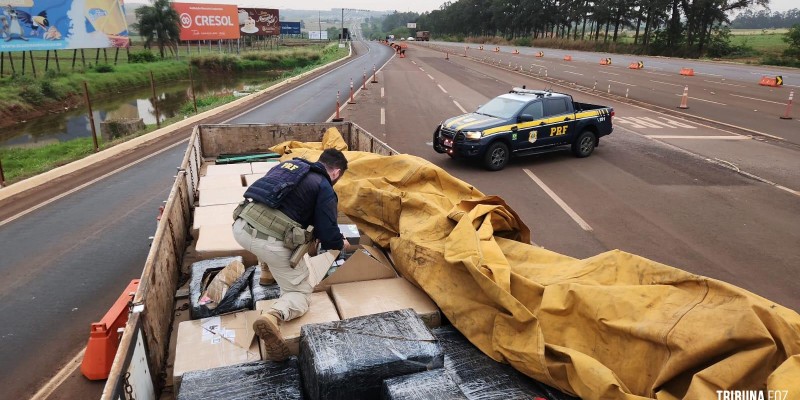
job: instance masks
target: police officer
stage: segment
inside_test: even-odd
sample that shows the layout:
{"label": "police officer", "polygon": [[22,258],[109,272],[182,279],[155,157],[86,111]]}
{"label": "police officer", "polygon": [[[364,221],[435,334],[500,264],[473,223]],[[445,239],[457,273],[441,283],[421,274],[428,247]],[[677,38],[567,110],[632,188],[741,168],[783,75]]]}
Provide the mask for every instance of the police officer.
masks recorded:
{"label": "police officer", "polygon": [[[270,360],[281,361],[289,356],[288,349],[279,331],[279,322],[298,318],[307,312],[309,305],[309,297],[313,289],[308,281],[308,270],[304,263],[291,265],[290,260],[293,250],[297,245],[297,234],[306,232],[305,242],[316,239],[320,242],[322,249],[351,250],[350,246],[341,233],[337,223],[338,198],[332,187],[347,169],[347,161],[341,150],[325,149],[316,163],[298,158],[280,163],[251,185],[244,194],[245,200],[234,214],[233,234],[237,242],[245,249],[256,255],[261,263],[266,265],[281,289],[281,294],[269,311],[254,322],[253,327],[256,333],[265,343]],[[308,234],[308,225],[313,225],[313,236]]]}

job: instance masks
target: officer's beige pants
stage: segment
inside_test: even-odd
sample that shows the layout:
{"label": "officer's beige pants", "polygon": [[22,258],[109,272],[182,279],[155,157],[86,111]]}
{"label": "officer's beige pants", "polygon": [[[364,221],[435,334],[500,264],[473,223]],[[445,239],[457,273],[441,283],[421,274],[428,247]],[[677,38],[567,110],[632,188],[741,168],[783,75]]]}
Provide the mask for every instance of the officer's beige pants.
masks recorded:
{"label": "officer's beige pants", "polygon": [[284,321],[292,320],[301,316],[307,312],[309,307],[309,299],[313,289],[308,281],[308,270],[305,263],[301,263],[295,268],[291,267],[289,261],[292,252],[283,246],[283,242],[274,238],[262,239],[256,237],[251,233],[249,228],[245,229],[246,223],[243,219],[237,219],[233,226],[233,234],[236,241],[245,249],[256,255],[260,262],[266,263],[271,273],[281,289],[281,294],[272,307],[282,315]]}

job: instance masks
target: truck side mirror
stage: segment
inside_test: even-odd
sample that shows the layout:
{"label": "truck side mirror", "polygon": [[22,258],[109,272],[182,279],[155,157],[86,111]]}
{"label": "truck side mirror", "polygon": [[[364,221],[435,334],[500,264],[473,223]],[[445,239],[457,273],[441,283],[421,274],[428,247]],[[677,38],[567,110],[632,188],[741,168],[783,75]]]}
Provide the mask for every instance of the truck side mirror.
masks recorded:
{"label": "truck side mirror", "polygon": [[533,116],[529,114],[520,114],[518,117],[518,122],[530,122],[534,120]]}

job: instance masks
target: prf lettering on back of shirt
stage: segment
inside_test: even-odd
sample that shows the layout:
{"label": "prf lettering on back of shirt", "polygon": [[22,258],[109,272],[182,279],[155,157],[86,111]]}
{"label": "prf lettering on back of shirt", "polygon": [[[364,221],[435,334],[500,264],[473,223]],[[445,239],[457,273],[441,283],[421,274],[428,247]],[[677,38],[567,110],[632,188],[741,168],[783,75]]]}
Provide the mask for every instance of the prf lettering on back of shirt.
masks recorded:
{"label": "prf lettering on back of shirt", "polygon": [[566,134],[568,126],[569,125],[563,125],[565,126],[551,127],[550,136],[558,136]]}
{"label": "prf lettering on back of shirt", "polygon": [[281,166],[282,168],[290,170],[295,170],[300,167],[297,167],[299,166],[290,163],[283,163]]}

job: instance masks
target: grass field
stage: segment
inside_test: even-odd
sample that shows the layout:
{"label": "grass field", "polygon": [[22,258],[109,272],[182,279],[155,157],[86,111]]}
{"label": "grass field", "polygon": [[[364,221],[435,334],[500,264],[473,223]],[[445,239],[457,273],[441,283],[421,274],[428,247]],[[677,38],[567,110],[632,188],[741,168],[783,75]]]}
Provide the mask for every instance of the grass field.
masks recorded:
{"label": "grass field", "polygon": [[788,48],[788,44],[783,41],[784,34],[789,30],[783,29],[777,29],[773,30],[732,30],[731,41],[732,45],[752,47],[757,52],[768,54],[779,54]]}

